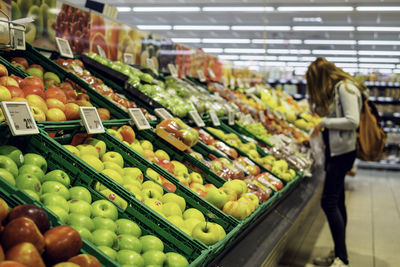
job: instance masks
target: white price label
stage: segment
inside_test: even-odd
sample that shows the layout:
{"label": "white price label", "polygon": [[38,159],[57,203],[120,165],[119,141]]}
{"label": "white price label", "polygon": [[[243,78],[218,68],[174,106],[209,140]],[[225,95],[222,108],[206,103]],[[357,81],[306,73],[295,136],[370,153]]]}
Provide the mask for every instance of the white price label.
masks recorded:
{"label": "white price label", "polygon": [[102,47],[99,45],[97,45],[97,50],[99,55],[104,58],[107,58],[106,54]]}
{"label": "white price label", "polygon": [[13,135],[17,136],[18,135],[27,135],[38,134],[39,132],[38,128],[34,119],[31,111],[27,103],[23,102],[16,102],[2,101],[1,105],[4,115]]}
{"label": "white price label", "polygon": [[143,130],[150,129],[152,128],[150,124],[148,122],[145,116],[140,108],[130,108],[129,111],[130,116],[132,119],[134,123],[139,130]]}
{"label": "white price label", "polygon": [[151,58],[147,58],[146,60],[146,64],[153,70],[155,70],[155,66],[154,62]]}
{"label": "white price label", "polygon": [[87,133],[91,134],[95,134],[104,133],[105,131],[100,118],[98,114],[97,109],[94,107],[80,107],[80,116],[86,129]]}
{"label": "white price label", "polygon": [[168,68],[171,74],[171,76],[175,77],[173,78],[178,78],[178,75],[177,70],[174,64],[168,64]]}
{"label": "white price label", "polygon": [[75,72],[80,75],[83,75],[83,70],[80,66],[74,65],[72,67]]}
{"label": "white price label", "polygon": [[22,27],[17,26],[16,29],[13,30],[14,34],[14,38],[13,39],[14,45],[17,50],[26,50],[25,37],[25,32]]}
{"label": "white price label", "polygon": [[239,87],[243,88],[244,86],[243,82],[241,78],[237,78],[236,81]]}
{"label": "white price label", "polygon": [[230,80],[230,88],[233,89],[235,88],[235,80],[236,79],[232,78]]}
{"label": "white price label", "polygon": [[228,125],[234,125],[234,121],[235,115],[234,117],[234,112],[233,110],[229,110],[228,113]]}
{"label": "white price label", "polygon": [[73,53],[72,51],[69,43],[68,40],[62,38],[56,37],[56,42],[58,49],[59,52],[61,56],[69,58],[73,58]]}
{"label": "white price label", "polygon": [[204,121],[202,119],[197,111],[198,110],[193,110],[189,112],[190,117],[193,119],[197,126],[198,127],[204,127],[205,125]]}
{"label": "white price label", "polygon": [[124,63],[129,64],[134,64],[133,57],[134,56],[130,53],[124,53],[123,55]]}
{"label": "white price label", "polygon": [[259,117],[261,122],[264,123],[265,121],[265,116],[264,111],[259,111]]}
{"label": "white price label", "polygon": [[163,120],[165,120],[173,118],[173,116],[164,108],[157,108],[155,109],[154,110],[155,114],[160,118]]}
{"label": "white price label", "polygon": [[209,110],[209,112],[212,122],[214,126],[220,126],[220,122],[218,117],[215,111],[216,110]]}
{"label": "white price label", "polygon": [[216,77],[212,69],[210,68],[208,68],[208,72],[211,78],[211,79],[215,79]]}
{"label": "white price label", "polygon": [[201,82],[206,82],[206,80],[203,70],[199,70],[201,69],[197,70],[198,77]]}

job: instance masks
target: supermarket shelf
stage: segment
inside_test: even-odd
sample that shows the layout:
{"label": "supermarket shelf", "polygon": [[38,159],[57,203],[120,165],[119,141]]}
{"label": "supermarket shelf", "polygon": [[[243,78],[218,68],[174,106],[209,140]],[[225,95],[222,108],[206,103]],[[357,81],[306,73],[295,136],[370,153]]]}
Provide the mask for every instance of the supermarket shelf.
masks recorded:
{"label": "supermarket shelf", "polygon": [[370,162],[358,161],[357,163],[357,167],[361,168],[370,169],[376,169],[395,170],[400,170],[400,163],[389,163],[383,161],[383,160],[380,162]]}

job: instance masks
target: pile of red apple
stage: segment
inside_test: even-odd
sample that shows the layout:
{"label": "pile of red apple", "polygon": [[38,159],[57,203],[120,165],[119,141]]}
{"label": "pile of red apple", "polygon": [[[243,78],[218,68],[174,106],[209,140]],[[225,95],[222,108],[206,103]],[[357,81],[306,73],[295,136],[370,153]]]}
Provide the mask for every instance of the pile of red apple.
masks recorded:
{"label": "pile of red apple", "polygon": [[166,131],[182,142],[187,146],[191,147],[195,145],[199,139],[199,135],[197,131],[181,121],[179,118],[174,118],[170,119],[161,121],[158,126]]}
{"label": "pile of red apple", "polygon": [[71,227],[66,225],[56,226],[50,229],[50,225],[47,213],[43,209],[31,204],[24,204],[14,207],[10,212],[8,205],[4,200],[0,198],[0,219],[1,235],[0,258],[0,267],[12,266],[15,267],[29,267],[62,266],[77,267],[81,266],[92,267],[101,267],[101,264],[96,257],[88,254],[79,254],[82,246],[82,239],[78,232]]}

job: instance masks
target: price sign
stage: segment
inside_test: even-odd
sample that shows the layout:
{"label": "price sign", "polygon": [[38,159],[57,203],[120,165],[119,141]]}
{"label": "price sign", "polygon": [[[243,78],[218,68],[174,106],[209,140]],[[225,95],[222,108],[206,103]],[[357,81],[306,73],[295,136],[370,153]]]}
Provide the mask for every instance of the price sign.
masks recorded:
{"label": "price sign", "polygon": [[198,77],[201,82],[206,82],[206,79],[203,71],[199,69],[200,70],[197,70]]}
{"label": "price sign", "polygon": [[264,123],[265,121],[265,116],[264,111],[259,111],[259,117],[261,122]]}
{"label": "price sign", "polygon": [[13,135],[15,136],[20,135],[27,135],[38,134],[39,132],[38,128],[34,119],[31,111],[27,103],[23,102],[16,102],[2,101],[1,105],[4,115]]}
{"label": "price sign", "polygon": [[234,117],[235,119],[234,111],[230,109],[228,112],[228,125],[234,125]]}
{"label": "price sign", "polygon": [[192,118],[197,126],[198,127],[204,127],[205,125],[204,121],[202,119],[197,111],[198,110],[193,110],[189,112],[190,117]]}
{"label": "price sign", "polygon": [[150,129],[152,128],[148,122],[145,116],[140,108],[130,108],[129,111],[130,116],[136,126],[139,130],[143,130]]}
{"label": "price sign", "polygon": [[216,77],[212,69],[210,68],[208,68],[208,72],[211,78],[211,79],[215,79]]}
{"label": "price sign", "polygon": [[215,111],[216,110],[209,110],[209,112],[212,122],[214,126],[220,126],[220,122],[218,117]]}
{"label": "price sign", "polygon": [[72,51],[69,43],[68,40],[62,38],[56,37],[56,42],[58,49],[59,52],[61,56],[69,58],[73,58],[73,53]]}
{"label": "price sign", "polygon": [[174,64],[168,64],[168,68],[171,74],[171,76],[175,77],[173,78],[178,78],[178,75],[177,70]]}
{"label": "price sign", "polygon": [[157,108],[155,109],[154,110],[155,114],[160,118],[163,120],[165,120],[173,118],[173,116],[164,108]]}
{"label": "price sign", "polygon": [[106,54],[102,47],[99,45],[97,45],[97,50],[99,55],[104,58],[107,58]]}
{"label": "price sign", "polygon": [[12,29],[13,33],[13,41],[12,39],[15,48],[18,50],[26,50],[25,39],[25,32],[23,27],[21,26],[17,26]]}
{"label": "price sign", "polygon": [[92,134],[96,134],[103,133],[106,131],[105,130],[102,124],[96,108],[94,107],[80,107],[80,116],[86,129],[87,133]]}
{"label": "price sign", "polygon": [[129,64],[134,64],[133,59],[133,55],[130,53],[124,53],[123,55],[124,63]]}

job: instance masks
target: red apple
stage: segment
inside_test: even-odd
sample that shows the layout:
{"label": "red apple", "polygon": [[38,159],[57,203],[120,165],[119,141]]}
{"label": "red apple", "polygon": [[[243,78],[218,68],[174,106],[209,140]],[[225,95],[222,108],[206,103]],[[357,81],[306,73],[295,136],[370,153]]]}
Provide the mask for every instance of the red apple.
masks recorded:
{"label": "red apple", "polygon": [[40,65],[36,64],[33,64],[28,67],[29,68],[36,68],[40,69],[43,73],[45,72],[44,68]]}
{"label": "red apple", "polygon": [[20,217],[26,217],[31,219],[36,225],[42,233],[46,232],[49,228],[50,226],[48,216],[46,212],[41,208],[35,205],[31,204],[23,204],[15,207],[10,211],[7,218],[8,222]]}
{"label": "red apple", "polygon": [[83,93],[78,93],[77,98],[75,99],[80,100],[90,101],[90,98],[87,94]]}
{"label": "red apple", "polygon": [[55,98],[59,100],[63,103],[65,104],[67,99],[67,97],[65,93],[62,89],[56,87],[54,88],[50,88],[45,91],[46,98]]}
{"label": "red apple", "polygon": [[9,212],[9,207],[7,203],[6,203],[4,199],[0,198],[0,225],[7,216]]}
{"label": "red apple", "polygon": [[80,254],[69,259],[68,262],[71,262],[76,264],[80,266],[81,267],[100,267],[102,266],[100,262],[99,262],[97,258],[89,254]]}
{"label": "red apple", "polygon": [[8,260],[16,261],[29,267],[43,267],[47,266],[45,265],[41,256],[38,251],[34,245],[28,242],[23,242],[14,246],[7,251],[5,256],[7,261]]}
{"label": "red apple", "polygon": [[53,108],[57,108],[63,111],[64,113],[65,111],[65,104],[58,99],[54,98],[47,98],[46,100],[46,104],[48,108],[49,109]]}
{"label": "red apple", "polygon": [[70,262],[63,262],[56,264],[51,267],[80,267],[80,266],[74,263]]}
{"label": "red apple", "polygon": [[64,111],[67,120],[75,120],[80,119],[79,108],[79,106],[77,104],[73,103],[67,103],[65,106],[65,113]]}
{"label": "red apple", "polygon": [[17,97],[24,97],[24,93],[23,90],[16,86],[7,86],[7,87],[11,94],[12,98]]}
{"label": "red apple", "polygon": [[160,127],[164,128],[167,131],[171,133],[178,133],[180,126],[175,121],[168,119],[169,120],[164,120],[161,122],[160,123]]}
{"label": "red apple", "polygon": [[26,217],[19,217],[9,222],[5,227],[2,236],[2,243],[6,251],[15,245],[24,242],[29,242],[33,244],[41,254],[43,252],[45,241],[40,231],[34,222],[34,221]]}
{"label": "red apple", "polygon": [[76,100],[75,103],[80,106],[87,107],[91,107],[93,106],[89,101],[81,99],[82,100]]}
{"label": "red apple", "polygon": [[123,125],[116,131],[119,132],[122,136],[124,141],[128,142],[130,144],[134,142],[135,140],[135,136],[136,136],[134,131],[131,127],[127,125]]}
{"label": "red apple", "polygon": [[19,87],[19,85],[17,81],[12,78],[8,76],[3,76],[1,77],[0,78],[0,85],[7,87],[10,86],[14,86]]}
{"label": "red apple", "polygon": [[33,76],[29,76],[24,78],[20,85],[21,88],[24,89],[24,87],[29,86],[35,86],[39,87],[43,90],[44,90],[44,86],[43,82],[40,78]]}
{"label": "red apple", "polygon": [[8,71],[6,67],[2,64],[0,64],[0,77],[4,76],[8,76]]}
{"label": "red apple", "polygon": [[110,111],[108,109],[104,108],[97,108],[98,113],[101,120],[109,120],[111,116],[110,113]]}
{"label": "red apple", "polygon": [[17,63],[21,65],[26,69],[29,67],[29,63],[28,62],[25,58],[21,57],[15,57],[11,59],[11,63],[13,64],[13,62]]}
{"label": "red apple", "polygon": [[42,99],[46,99],[45,93],[43,89],[42,89],[38,86],[26,86],[22,89],[24,93],[25,98],[26,97],[32,94],[40,96]]}
{"label": "red apple", "polygon": [[10,77],[17,81],[18,84],[21,89],[21,84],[23,80],[22,78],[14,75],[10,75],[9,77]]}
{"label": "red apple", "polygon": [[63,89],[68,88],[73,89],[73,87],[71,83],[67,82],[62,82],[61,84],[60,82],[59,88]]}
{"label": "red apple", "polygon": [[50,108],[46,113],[47,122],[48,121],[65,121],[66,119],[65,113],[62,110],[58,108]]}
{"label": "red apple", "polygon": [[3,261],[1,262],[0,263],[0,267],[27,267],[26,265],[19,263],[15,261]]}
{"label": "red apple", "polygon": [[66,225],[60,225],[62,226],[57,226],[47,231],[44,235],[45,244],[46,248],[46,257],[50,262],[55,263],[65,261],[78,254],[81,248],[82,244],[82,240],[80,234],[74,229],[70,226]]}

